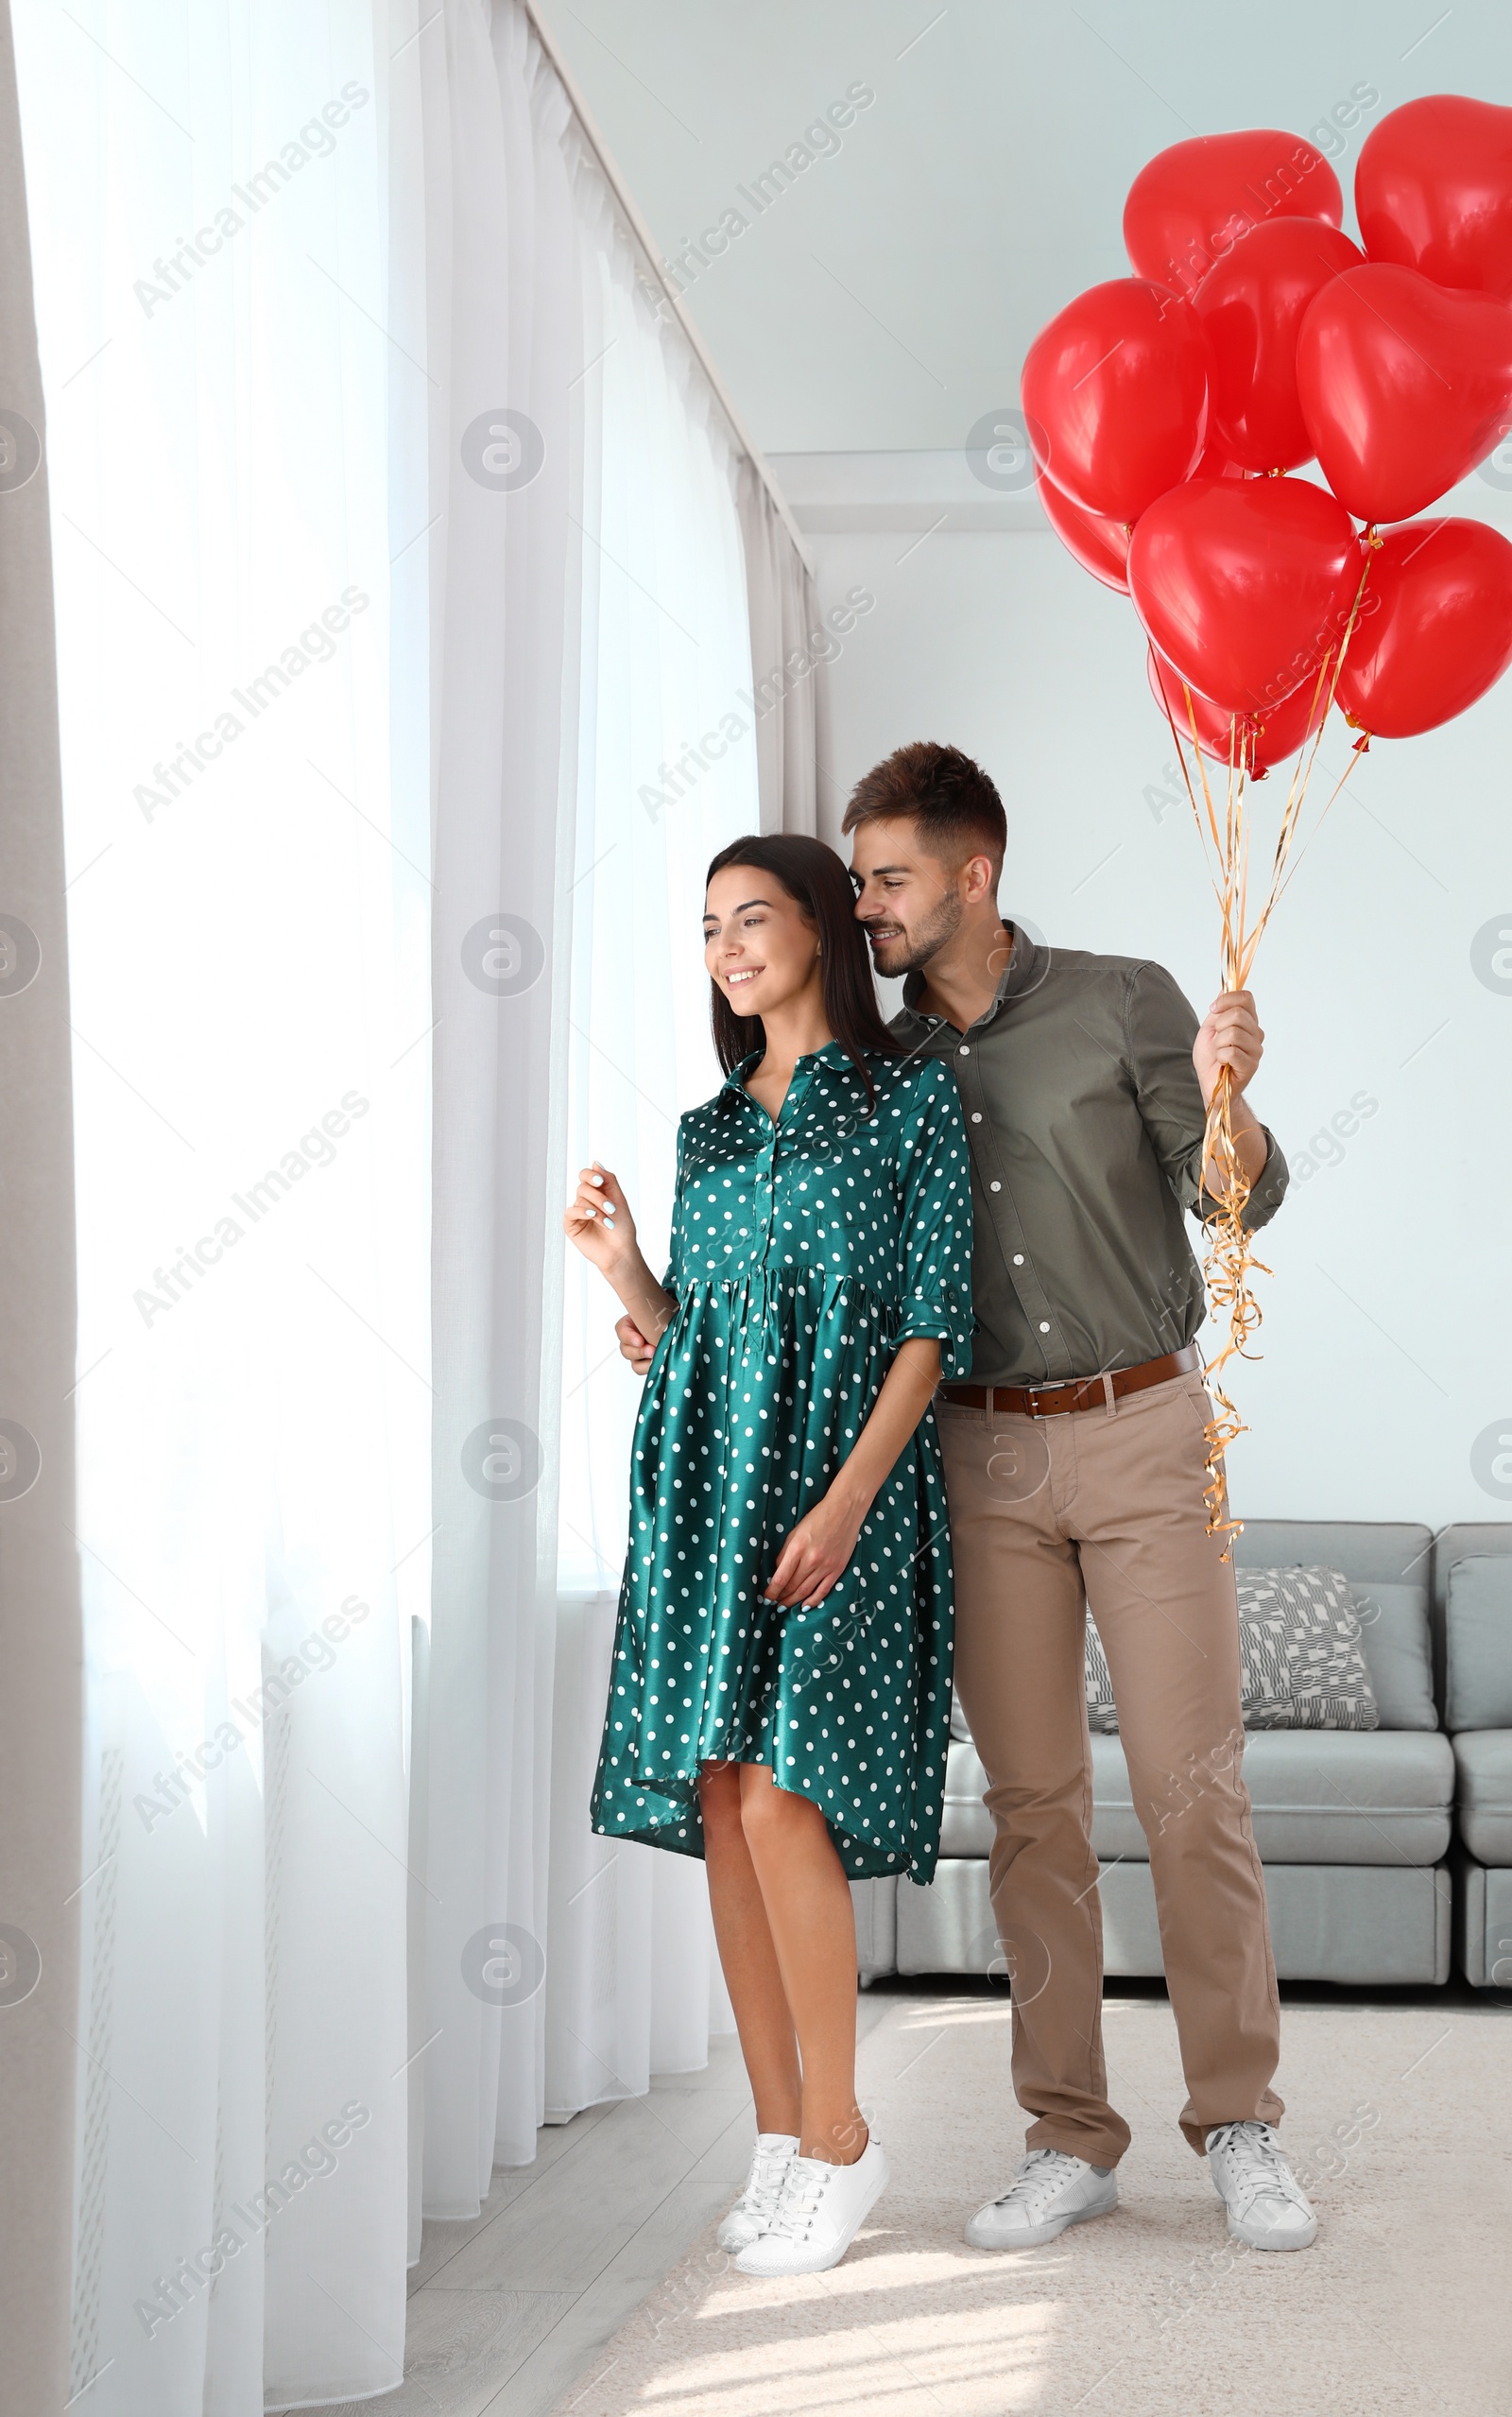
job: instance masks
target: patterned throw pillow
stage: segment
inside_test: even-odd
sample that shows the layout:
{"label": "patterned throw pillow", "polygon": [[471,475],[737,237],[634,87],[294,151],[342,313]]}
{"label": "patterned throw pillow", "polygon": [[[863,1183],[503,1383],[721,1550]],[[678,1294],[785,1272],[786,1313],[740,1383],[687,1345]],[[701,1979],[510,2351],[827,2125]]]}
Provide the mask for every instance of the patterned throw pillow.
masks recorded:
{"label": "patterned throw pillow", "polygon": [[1117,1735],[1118,1725],[1109,1669],[1095,1624],[1089,1613],[1086,1630],[1085,1683],[1089,1725],[1093,1734]]}
{"label": "patterned throw pillow", "polygon": [[[1292,1728],[1373,1730],[1379,1726],[1379,1713],[1361,1643],[1361,1623],[1347,1579],[1339,1572],[1319,1567],[1236,1570],[1240,1630],[1243,1720],[1246,1729]],[[1117,1734],[1117,1718],[1108,1664],[1093,1623],[1088,1618],[1085,1678],[1089,1725],[1097,1734]]]}
{"label": "patterned throw pillow", "polygon": [[1317,1567],[1236,1570],[1239,1603],[1244,1718],[1246,1727],[1373,1730],[1379,1726],[1379,1714],[1361,1641],[1361,1623],[1347,1579],[1339,1571]]}

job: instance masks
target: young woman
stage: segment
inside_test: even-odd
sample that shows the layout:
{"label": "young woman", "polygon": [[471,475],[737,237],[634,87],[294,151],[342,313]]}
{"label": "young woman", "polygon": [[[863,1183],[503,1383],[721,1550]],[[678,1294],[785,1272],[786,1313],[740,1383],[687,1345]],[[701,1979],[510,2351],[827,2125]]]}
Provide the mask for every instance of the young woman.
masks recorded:
{"label": "young woman", "polygon": [[705,1857],[715,1933],[756,2105],[759,2137],[747,2184],[718,2236],[745,2273],[815,2272],[839,2261],[888,2177],[854,2097],[856,1949],[849,1878],[934,1871],[941,1812],[952,1677],[953,1586],[939,1448],[929,1403],[938,1379],[969,1367],[971,1212],[968,1148],[954,1079],[940,1062],[907,1057],[881,1021],[849,873],[817,839],[784,835],[736,841],[711,864],[703,930],[723,1090],[680,1120],[670,1265],[660,1286],[644,1259],[619,1182],[600,1165],[583,1170],[565,1231],[619,1294],[626,1349],[651,1353],[635,1440],[629,1543],[593,1820],[596,1831]]}

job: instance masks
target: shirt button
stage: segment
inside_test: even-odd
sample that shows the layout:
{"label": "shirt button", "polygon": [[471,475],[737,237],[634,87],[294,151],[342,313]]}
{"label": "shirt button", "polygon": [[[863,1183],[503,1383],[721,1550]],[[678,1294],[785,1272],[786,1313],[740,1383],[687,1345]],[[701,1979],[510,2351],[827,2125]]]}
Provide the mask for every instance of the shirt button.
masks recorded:
{"label": "shirt button", "polygon": [[1043,1334],[1048,1334],[1051,1330],[1049,1321],[1040,1321],[1040,1331]]}
{"label": "shirt button", "polygon": [[1013,1254],[1013,1259],[1012,1264],[1017,1267],[1024,1265],[1024,1258],[1022,1253]]}
{"label": "shirt button", "polygon": [[962,1044],[959,1048],[958,1054],[965,1055],[970,1053],[970,1049],[969,1044]]}
{"label": "shirt button", "polygon": [[971,1121],[974,1122],[978,1122],[982,1121],[982,1115],[980,1112],[972,1112]]}
{"label": "shirt button", "polygon": [[1001,1191],[1001,1182],[994,1180],[989,1183],[989,1189],[995,1193]]}

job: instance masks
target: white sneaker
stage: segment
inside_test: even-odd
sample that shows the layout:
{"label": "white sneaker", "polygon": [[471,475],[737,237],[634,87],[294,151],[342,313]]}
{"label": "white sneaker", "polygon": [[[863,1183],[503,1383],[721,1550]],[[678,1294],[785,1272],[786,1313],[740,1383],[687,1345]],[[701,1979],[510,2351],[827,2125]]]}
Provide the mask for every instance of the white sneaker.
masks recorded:
{"label": "white sneaker", "polygon": [[718,2228],[715,2238],[720,2249],[730,2252],[742,2251],[766,2231],[775,2214],[786,2171],[799,2146],[797,2135],[758,2133],[748,2174],[741,2194]]}
{"label": "white sneaker", "polygon": [[747,2275],[787,2276],[823,2271],[841,2261],[869,2210],[888,2184],[889,2169],[885,2153],[870,2139],[859,2159],[847,2166],[794,2155],[788,2167],[777,2210],[766,2229],[736,2259],[736,2270]]}
{"label": "white sneaker", "polygon": [[1228,2209],[1228,2229],[1230,2236],[1261,2251],[1290,2251],[1310,2247],[1316,2236],[1316,2218],[1289,2165],[1273,2128],[1263,2121],[1248,2120],[1219,2126],[1208,2132],[1206,2145],[1213,2184]]}
{"label": "white sneaker", "polygon": [[966,2226],[965,2237],[969,2245],[985,2250],[1010,2250],[1040,2245],[1056,2237],[1069,2226],[1116,2210],[1119,2200],[1114,2169],[1100,2168],[1069,2152],[1040,2149],[1023,2156],[1010,2189],[978,2212]]}

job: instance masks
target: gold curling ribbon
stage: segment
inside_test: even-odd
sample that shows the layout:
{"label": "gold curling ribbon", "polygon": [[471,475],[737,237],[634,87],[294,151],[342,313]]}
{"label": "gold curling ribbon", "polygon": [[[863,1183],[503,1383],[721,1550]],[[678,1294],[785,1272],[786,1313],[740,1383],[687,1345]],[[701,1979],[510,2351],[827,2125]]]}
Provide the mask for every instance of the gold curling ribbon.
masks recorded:
{"label": "gold curling ribbon", "polygon": [[[1240,716],[1230,716],[1228,782],[1220,816],[1200,749],[1191,689],[1183,683],[1193,756],[1203,794],[1200,808],[1188,768],[1183,744],[1162,687],[1162,699],[1219,908],[1223,990],[1246,990],[1258,947],[1272,912],[1297,867],[1287,870],[1323,729],[1364,596],[1371,550],[1382,543],[1372,527],[1365,531],[1366,561],[1336,654],[1331,647],[1321,658],[1314,691],[1313,711],[1328,682],[1328,699],[1311,745],[1298,751],[1262,905],[1250,921],[1248,786],[1256,778],[1252,759],[1262,721],[1242,729]],[[1215,1169],[1218,1185],[1205,1185],[1217,1206],[1205,1221],[1204,1278],[1211,1310],[1228,1321],[1227,1339],[1203,1370],[1214,1407],[1205,1430],[1207,1532],[1224,1537],[1220,1559],[1228,1562],[1243,1523],[1228,1516],[1224,1456],[1228,1446],[1247,1428],[1222,1380],[1231,1357],[1254,1358],[1250,1346],[1263,1320],[1250,1279],[1272,1271],[1254,1255],[1244,1217],[1252,1187],[1235,1144],[1232,1124],[1233,1072],[1224,1065],[1208,1109],[1204,1140],[1204,1176]],[[1358,741],[1297,856],[1298,863],[1369,739]]]}

